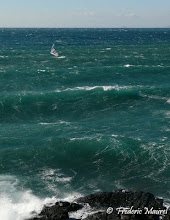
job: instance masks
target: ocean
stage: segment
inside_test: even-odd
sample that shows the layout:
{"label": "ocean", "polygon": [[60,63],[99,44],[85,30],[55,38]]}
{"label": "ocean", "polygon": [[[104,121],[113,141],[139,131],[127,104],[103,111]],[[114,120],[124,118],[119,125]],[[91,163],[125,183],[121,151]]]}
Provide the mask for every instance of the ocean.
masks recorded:
{"label": "ocean", "polygon": [[[1,29],[0,28],[0,218],[4,220],[23,220],[31,216],[33,211],[39,212],[44,204],[61,199],[71,200],[80,196],[101,191],[110,191],[119,189],[134,190],[140,190],[153,193],[155,196],[163,198],[166,204],[170,204],[170,149],[170,29],[29,29]],[[50,51],[53,43],[60,57],[51,56]]]}

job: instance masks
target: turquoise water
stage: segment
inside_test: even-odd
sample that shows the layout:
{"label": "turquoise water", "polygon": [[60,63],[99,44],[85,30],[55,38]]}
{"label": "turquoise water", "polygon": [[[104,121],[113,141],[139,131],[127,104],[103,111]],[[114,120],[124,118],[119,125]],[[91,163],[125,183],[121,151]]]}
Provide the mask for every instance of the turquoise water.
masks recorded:
{"label": "turquoise water", "polygon": [[[170,29],[0,29],[0,187],[0,195],[1,201],[0,216],[8,220],[24,219],[27,214],[34,209],[40,208],[39,204],[46,198],[54,197],[58,199],[73,196],[83,195],[100,191],[107,191],[121,188],[148,191],[163,198],[169,204],[170,192],[170,169],[169,165],[170,109]],[[50,54],[52,43],[61,57],[57,58]],[[21,204],[23,208],[23,213],[19,212]],[[27,209],[31,203],[31,209]]]}

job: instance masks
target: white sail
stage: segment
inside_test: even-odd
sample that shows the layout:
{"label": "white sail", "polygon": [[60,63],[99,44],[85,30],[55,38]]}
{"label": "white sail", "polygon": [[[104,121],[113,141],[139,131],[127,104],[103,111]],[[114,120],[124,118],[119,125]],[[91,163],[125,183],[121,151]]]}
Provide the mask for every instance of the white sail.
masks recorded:
{"label": "white sail", "polygon": [[56,57],[59,57],[59,55],[55,49],[54,46],[54,44],[53,44],[51,49],[50,54]]}

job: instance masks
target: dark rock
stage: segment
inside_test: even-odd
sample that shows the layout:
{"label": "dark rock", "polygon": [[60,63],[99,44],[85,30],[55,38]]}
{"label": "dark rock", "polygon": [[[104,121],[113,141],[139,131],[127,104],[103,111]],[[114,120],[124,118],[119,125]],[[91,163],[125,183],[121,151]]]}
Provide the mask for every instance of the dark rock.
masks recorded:
{"label": "dark rock", "polygon": [[137,215],[121,215],[117,213],[116,209],[114,209],[113,214],[112,212],[109,216],[106,212],[99,212],[95,214],[91,215],[84,219],[85,220],[121,220],[119,219],[124,220],[159,220],[159,216],[155,215],[143,215],[145,214]]}
{"label": "dark rock", "polygon": [[95,214],[89,216],[85,219],[83,220],[120,220],[120,217],[117,213],[115,209],[113,212],[113,214],[112,212],[109,216],[106,212],[99,212]]}
{"label": "dark rock", "polygon": [[162,220],[170,220],[170,211],[168,211],[168,214],[164,216],[163,216]]}
{"label": "dark rock", "polygon": [[56,204],[50,207],[45,206],[41,212],[38,217],[33,218],[32,220],[48,220],[68,220],[69,218],[69,217],[68,213],[71,212],[76,211],[82,208],[82,205],[74,203],[64,202],[57,202]]}
{"label": "dark rock", "polygon": [[[139,191],[132,192],[128,192],[124,190],[113,192],[105,192],[92,194],[78,199],[77,198],[76,203],[62,202],[57,202],[54,206],[48,207],[44,207],[41,213],[36,217],[31,220],[69,220],[69,212],[74,212],[82,208],[87,202],[93,209],[93,211],[96,210],[96,213],[88,216],[85,220],[120,220],[118,219],[125,220],[159,220],[160,215],[154,214],[144,214],[146,206],[149,210],[152,208],[155,210],[162,210],[166,208],[163,205],[163,199],[155,199],[152,193],[147,193]],[[120,207],[124,207],[129,208],[133,207],[133,210],[138,210],[138,209],[142,210],[142,214],[126,214],[118,213],[118,210],[115,209]],[[170,220],[170,211],[168,214],[160,217],[164,220]],[[112,212],[108,212],[108,207],[113,207]],[[103,211],[97,211],[99,210],[105,210]],[[71,220],[76,220],[75,218]]]}
{"label": "dark rock", "polygon": [[79,203],[88,203],[90,206],[95,207],[115,207],[113,208],[120,207],[129,207],[133,206],[135,208],[134,209],[147,207],[149,208],[153,207],[154,209],[163,208],[162,201],[155,199],[155,197],[150,193],[145,193],[140,191],[132,192],[121,191],[118,191],[114,192],[105,192],[88,195],[88,196],[80,198],[76,201]]}

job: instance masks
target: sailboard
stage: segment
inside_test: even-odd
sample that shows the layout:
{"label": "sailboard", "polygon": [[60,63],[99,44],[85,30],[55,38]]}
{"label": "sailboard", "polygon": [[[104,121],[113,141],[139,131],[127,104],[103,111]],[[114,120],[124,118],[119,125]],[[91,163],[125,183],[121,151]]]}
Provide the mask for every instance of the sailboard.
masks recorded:
{"label": "sailboard", "polygon": [[54,45],[55,47],[54,43],[51,48],[50,54],[56,57],[59,57],[59,55],[55,49]]}

